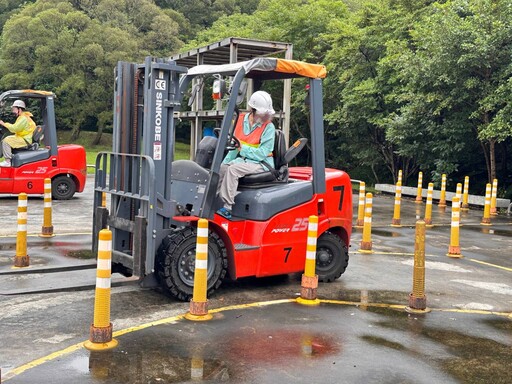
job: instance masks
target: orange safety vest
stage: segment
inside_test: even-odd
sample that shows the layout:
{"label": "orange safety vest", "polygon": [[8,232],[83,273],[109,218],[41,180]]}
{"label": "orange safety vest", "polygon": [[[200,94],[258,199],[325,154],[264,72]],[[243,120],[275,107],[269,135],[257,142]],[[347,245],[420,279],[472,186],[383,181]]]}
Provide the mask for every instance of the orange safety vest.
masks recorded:
{"label": "orange safety vest", "polygon": [[[256,128],[248,134],[245,134],[243,129],[245,117],[245,114],[240,114],[238,118],[234,133],[234,136],[239,140],[241,144],[247,145],[251,147],[258,148],[261,143],[261,138],[264,131],[269,122],[265,122],[260,126]],[[267,156],[273,156],[272,152]]]}

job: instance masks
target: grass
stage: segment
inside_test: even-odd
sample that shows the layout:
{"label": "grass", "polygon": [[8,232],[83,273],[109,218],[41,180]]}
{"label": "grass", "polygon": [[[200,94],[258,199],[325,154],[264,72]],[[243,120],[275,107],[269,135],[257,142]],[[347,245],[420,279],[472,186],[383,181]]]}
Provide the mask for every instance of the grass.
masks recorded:
{"label": "grass", "polygon": [[[374,195],[381,192],[379,192],[377,191],[374,186],[373,186],[366,184],[365,185],[365,193],[371,193]],[[358,192],[360,188],[360,183],[358,182],[352,181],[352,190]]]}
{"label": "grass", "polygon": [[[83,146],[86,151],[87,164],[92,166],[88,168],[88,174],[93,174],[97,155],[100,152],[112,152],[112,134],[103,133],[99,144],[93,146],[92,143],[96,136],[96,132],[82,131],[78,140],[73,141],[73,144],[77,144]],[[189,159],[189,152],[190,148],[189,144],[179,142],[175,142],[175,159]],[[72,143],[70,139],[71,135],[71,131],[61,131],[57,131],[58,141],[59,144],[67,144]]]}

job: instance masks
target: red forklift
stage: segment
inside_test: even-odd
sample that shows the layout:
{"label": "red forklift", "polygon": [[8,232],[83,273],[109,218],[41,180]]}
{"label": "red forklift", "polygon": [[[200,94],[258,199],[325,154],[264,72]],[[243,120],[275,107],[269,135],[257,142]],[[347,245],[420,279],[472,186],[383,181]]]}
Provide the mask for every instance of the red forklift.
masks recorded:
{"label": "red forklift", "polygon": [[[87,170],[85,149],[81,146],[72,144],[62,145],[57,145],[57,137],[54,107],[55,93],[37,90],[11,90],[0,94],[0,107],[11,107],[13,101],[19,99],[23,100],[34,114],[34,120],[38,125],[33,136],[33,143],[25,148],[13,150],[13,156],[11,161],[12,167],[0,167],[0,194],[13,194],[26,193],[30,195],[35,194],[44,194],[44,180],[50,177],[52,184],[52,198],[59,200],[71,199],[76,192],[82,192],[85,186]],[[1,127],[0,139],[11,133],[6,129]]]}
{"label": "red forklift", "polygon": [[[197,219],[209,219],[209,237],[207,270],[209,295],[219,287],[223,280],[254,276],[259,277],[295,273],[304,271],[309,215],[319,215],[316,268],[320,282],[330,282],[339,278],[347,269],[352,217],[352,192],[350,178],[345,172],[325,167],[322,80],[326,75],[325,66],[274,58],[258,58],[233,64],[219,65],[199,65],[188,70],[174,62],[147,57],[144,64],[118,63],[116,77],[113,152],[99,154],[96,163],[95,194],[94,245],[99,231],[107,226],[113,231],[112,270],[139,277],[142,287],[162,285],[168,293],[180,300],[190,300],[193,291]],[[304,78],[309,88],[307,99],[309,120],[311,165],[290,167],[288,163],[305,147],[306,139],[300,139],[287,149],[281,130],[276,129],[274,157],[277,172],[270,171],[247,176],[241,179],[230,220],[215,213],[223,205],[216,194],[221,163],[226,152],[237,145],[233,133],[242,103],[247,99],[248,80],[252,79],[254,90],[264,89],[267,82]],[[199,143],[196,160],[175,160],[173,156],[176,128],[175,114],[182,106],[185,95],[189,96],[189,107],[197,91],[210,84],[221,99],[222,119],[216,138],[206,137]],[[110,211],[100,205],[102,193],[111,194]]]}

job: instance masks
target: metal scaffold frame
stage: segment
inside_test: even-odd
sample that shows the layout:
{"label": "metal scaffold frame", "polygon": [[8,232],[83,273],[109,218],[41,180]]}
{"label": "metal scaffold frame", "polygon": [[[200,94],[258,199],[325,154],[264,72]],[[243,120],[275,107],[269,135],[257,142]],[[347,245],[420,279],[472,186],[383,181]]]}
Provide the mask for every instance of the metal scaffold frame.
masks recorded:
{"label": "metal scaffold frame", "polygon": [[[205,64],[210,65],[229,64],[249,60],[258,57],[282,57],[286,59],[292,59],[293,53],[293,45],[289,43],[229,37],[223,40],[198,48],[173,55],[168,59],[175,61],[179,65],[189,68]],[[200,91],[189,111],[180,111],[178,115],[180,119],[191,121],[190,157],[194,158],[198,144],[202,137],[203,123],[207,121],[222,120],[224,113],[219,102],[214,110],[204,110],[203,103],[203,95]],[[289,140],[291,85],[291,79],[285,79],[283,83],[283,90],[282,111],[275,114],[282,116],[282,129],[285,135],[286,142],[288,146]],[[251,83],[246,90],[249,95],[254,91]]]}

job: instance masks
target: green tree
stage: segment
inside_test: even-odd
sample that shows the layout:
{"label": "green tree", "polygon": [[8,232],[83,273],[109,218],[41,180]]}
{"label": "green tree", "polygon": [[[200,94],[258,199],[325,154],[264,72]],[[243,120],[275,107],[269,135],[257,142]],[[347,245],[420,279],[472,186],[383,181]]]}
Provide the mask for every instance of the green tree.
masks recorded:
{"label": "green tree", "polygon": [[[470,2],[458,0],[433,5],[431,14],[415,25],[414,43],[417,47],[416,52],[402,55],[403,79],[408,81],[408,102],[390,131],[390,140],[413,143],[419,140],[422,133],[427,139],[432,150],[437,156],[436,172],[441,173],[440,166],[455,171],[460,164],[482,153],[487,167],[487,178],[489,182],[496,177],[496,144],[512,136],[511,92],[512,23],[512,11],[509,1],[477,0]],[[426,130],[419,131],[410,129],[422,115]],[[473,145],[479,141],[481,145],[480,151]],[[401,148],[410,153],[413,146]]]}
{"label": "green tree", "polygon": [[251,14],[256,8],[261,0],[156,0],[155,3],[163,9],[172,9],[184,15],[188,20],[191,26],[192,30],[190,37],[194,37],[199,32],[212,26],[215,21],[221,17],[228,16],[238,13]]}
{"label": "green tree", "polygon": [[36,0],[27,0],[23,1],[17,0],[0,0],[0,34],[6,21],[14,14],[20,10],[26,5],[35,1]]}
{"label": "green tree", "polygon": [[[146,55],[167,55],[178,48],[181,43],[175,36],[179,25],[149,0],[85,0],[72,2],[60,0],[39,0],[25,8],[6,23],[2,37],[0,57],[0,87],[5,88],[31,88],[51,90],[57,94],[57,117],[60,125],[73,130],[73,138],[78,137],[81,127],[90,122],[97,124],[98,133],[96,141],[100,139],[103,127],[111,125],[114,76],[113,70],[119,60],[141,60]],[[156,33],[164,28],[162,34]]]}
{"label": "green tree", "polygon": [[333,108],[327,117],[331,124],[331,133],[333,137],[331,151],[341,153],[337,161],[347,164],[352,168],[361,166],[370,168],[376,181],[396,176],[400,168],[404,171],[404,180],[418,169],[418,165],[422,160],[419,153],[403,156],[398,153],[398,144],[387,140],[387,132],[390,122],[404,104],[400,96],[404,93],[403,84],[400,80],[400,69],[393,64],[397,58],[394,47],[398,46],[407,49],[411,40],[410,27],[415,19],[420,18],[429,2],[425,1],[414,1],[380,0],[362,2],[347,20],[332,20],[327,36],[333,47],[326,57],[330,74],[326,83],[328,103]]}

